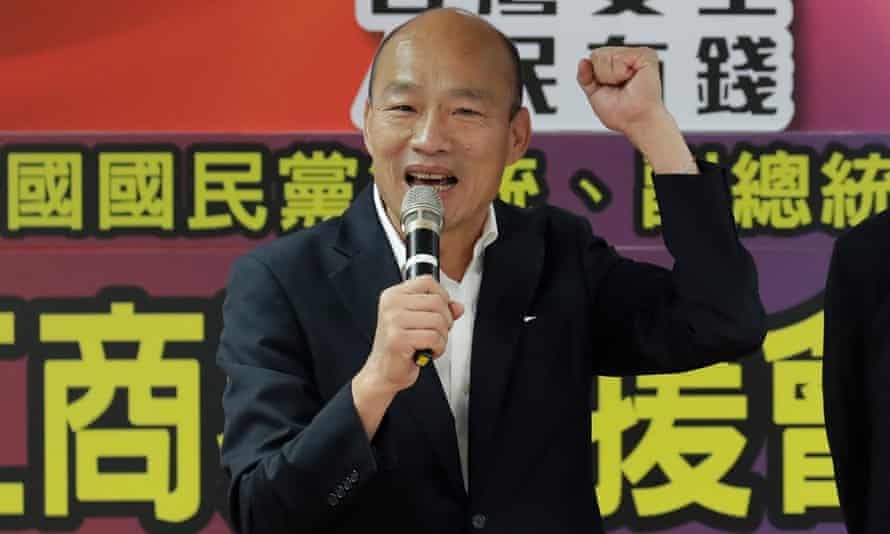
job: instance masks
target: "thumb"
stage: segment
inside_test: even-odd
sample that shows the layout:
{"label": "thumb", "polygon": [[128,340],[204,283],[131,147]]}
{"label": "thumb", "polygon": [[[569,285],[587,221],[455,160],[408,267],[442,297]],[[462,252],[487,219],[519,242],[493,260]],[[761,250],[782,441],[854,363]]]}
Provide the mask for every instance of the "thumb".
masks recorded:
{"label": "thumb", "polygon": [[600,87],[596,80],[593,66],[590,60],[586,58],[582,58],[578,63],[576,80],[579,84],[588,95],[596,91]]}
{"label": "thumb", "polygon": [[449,308],[451,312],[453,320],[458,320],[464,313],[465,309],[464,305],[459,302],[455,301],[449,301]]}

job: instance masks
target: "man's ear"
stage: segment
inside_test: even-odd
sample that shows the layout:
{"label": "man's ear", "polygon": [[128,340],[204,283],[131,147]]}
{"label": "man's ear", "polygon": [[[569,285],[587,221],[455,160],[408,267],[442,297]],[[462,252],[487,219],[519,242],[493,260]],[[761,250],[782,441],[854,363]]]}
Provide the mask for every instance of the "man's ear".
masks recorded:
{"label": "man's ear", "polygon": [[507,165],[511,165],[524,156],[529,146],[531,133],[531,124],[530,113],[526,107],[521,107],[510,121],[510,142]]}

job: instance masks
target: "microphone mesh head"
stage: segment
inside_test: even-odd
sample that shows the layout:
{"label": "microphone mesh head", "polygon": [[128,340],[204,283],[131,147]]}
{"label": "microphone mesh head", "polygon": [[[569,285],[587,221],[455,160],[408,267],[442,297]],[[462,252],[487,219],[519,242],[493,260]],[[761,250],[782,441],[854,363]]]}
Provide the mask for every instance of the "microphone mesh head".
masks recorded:
{"label": "microphone mesh head", "polygon": [[[435,224],[440,229],[444,219],[444,208],[440,198],[435,188],[431,186],[421,185],[411,186],[403,199],[400,215],[401,222],[404,228],[407,218],[427,220]],[[415,214],[417,217],[410,217]]]}

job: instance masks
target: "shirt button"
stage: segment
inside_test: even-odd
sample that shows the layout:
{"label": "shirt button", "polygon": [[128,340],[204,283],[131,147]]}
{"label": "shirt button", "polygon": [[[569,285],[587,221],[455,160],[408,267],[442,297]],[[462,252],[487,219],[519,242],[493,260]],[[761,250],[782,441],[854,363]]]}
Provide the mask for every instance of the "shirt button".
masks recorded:
{"label": "shirt button", "polygon": [[335,493],[329,493],[327,497],[327,501],[330,506],[334,507],[338,504],[340,500]]}
{"label": "shirt button", "polygon": [[486,522],[486,515],[479,513],[472,515],[471,522],[473,528],[478,529],[484,529]]}

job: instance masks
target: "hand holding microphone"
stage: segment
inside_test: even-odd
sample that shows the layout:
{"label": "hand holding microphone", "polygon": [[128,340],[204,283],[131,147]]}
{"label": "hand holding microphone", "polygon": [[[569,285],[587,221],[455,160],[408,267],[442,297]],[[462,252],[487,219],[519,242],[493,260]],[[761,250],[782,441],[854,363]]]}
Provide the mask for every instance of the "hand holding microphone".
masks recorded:
{"label": "hand holding microphone", "polygon": [[463,305],[450,301],[449,295],[439,283],[438,245],[445,212],[434,188],[427,186],[414,186],[407,193],[401,209],[401,220],[406,247],[406,262],[403,275],[406,280],[383,291],[379,299],[377,325],[371,354],[360,374],[362,383],[371,385],[374,390],[393,393],[413,385],[419,375],[419,369],[444,352],[451,325],[463,314]]}

